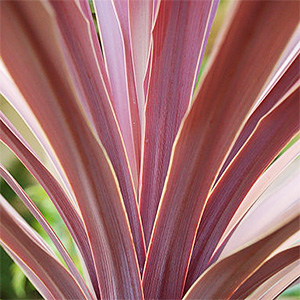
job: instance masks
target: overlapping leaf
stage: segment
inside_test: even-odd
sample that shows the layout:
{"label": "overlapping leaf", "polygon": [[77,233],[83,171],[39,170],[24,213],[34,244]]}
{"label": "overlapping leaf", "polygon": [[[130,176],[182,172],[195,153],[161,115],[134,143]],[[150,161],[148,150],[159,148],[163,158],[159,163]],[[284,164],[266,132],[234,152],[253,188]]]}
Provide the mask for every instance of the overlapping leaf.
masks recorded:
{"label": "overlapping leaf", "polygon": [[196,77],[197,69],[203,55],[206,42],[216,10],[218,2],[217,0],[209,1],[161,1],[156,21],[152,35],[152,53],[145,112],[145,131],[141,180],[140,208],[146,242],[149,243],[150,238],[157,210],[169,164],[172,146],[183,117],[190,104]]}
{"label": "overlapping leaf", "polygon": [[232,19],[228,24],[223,40],[219,45],[219,50],[215,53],[211,66],[203,80],[191,109],[183,123],[174,146],[167,180],[164,189],[150,244],[143,277],[143,284],[146,299],[157,299],[167,297],[179,299],[182,294],[190,256],[198,224],[211,187],[225,157],[256,100],[267,78],[298,23],[294,3],[280,1],[274,2],[240,1],[236,3]]}
{"label": "overlapping leaf", "polygon": [[52,253],[47,250],[40,240],[41,239],[25,222],[17,213],[1,196],[0,207],[0,233],[1,243],[6,248],[13,253],[13,257],[15,256],[35,277],[31,277],[34,283],[36,279],[40,292],[49,299],[93,299],[86,296],[74,278],[60,262],[56,259]]}
{"label": "overlapping leaf", "polygon": [[299,229],[299,217],[298,212],[291,213],[285,220],[285,224],[265,237],[243,249],[225,258],[208,269],[196,282],[187,293],[184,298],[185,300],[190,299],[230,299],[237,288],[262,265],[265,259],[285,240]]}
{"label": "overlapping leaf", "polygon": [[[295,164],[290,162],[299,154],[299,141],[271,166],[272,161],[299,131],[299,26],[296,1],[235,1],[204,75],[194,94],[194,88],[208,37],[219,1],[117,0],[93,0],[101,37],[99,41],[87,0],[1,1],[2,34],[1,38],[0,91],[17,110],[41,143],[61,177],[63,185],[49,172],[27,143],[2,113],[0,139],[12,150],[45,190],[61,215],[79,249],[93,286],[87,287],[63,246],[35,205],[5,169],[0,167],[1,174],[45,229],[63,257],[70,271],[61,264],[45,242],[24,221],[5,200],[1,197],[1,244],[46,299],[215,299],[235,299],[249,297],[268,299],[277,295],[297,278],[296,265],[299,258],[299,245],[294,243],[299,237],[299,214],[297,207]],[[263,223],[254,221],[270,205],[274,210]],[[284,205],[279,206],[282,194],[287,196]],[[144,234],[148,248],[147,259]],[[255,223],[255,230],[247,231]]]}
{"label": "overlapping leaf", "polygon": [[199,227],[191,260],[191,264],[187,279],[187,287],[189,287],[205,269],[222,235],[237,209],[257,179],[294,135],[299,131],[299,115],[297,108],[299,105],[299,87],[279,106],[262,120],[255,131],[225,172],[210,196],[202,217]]}
{"label": "overlapping leaf", "polygon": [[[87,230],[98,279],[101,297],[106,298],[115,298],[122,297],[142,299],[142,293],[136,255],[122,197],[110,162],[103,147],[96,138],[81,110],[79,105],[81,93],[77,91],[68,72],[70,71],[64,61],[62,38],[56,25],[53,11],[47,2],[21,2],[3,2],[2,6],[6,13],[2,15],[3,30],[2,35],[1,56],[13,78],[39,121],[59,159],[74,191]],[[24,76],[23,70],[28,70]]]}
{"label": "overlapping leaf", "polygon": [[[140,266],[144,265],[145,255],[145,250],[143,234],[137,205],[137,201],[131,174],[135,172],[135,166],[130,169],[124,147],[122,137],[126,143],[126,137],[123,132],[122,136],[109,98],[110,92],[110,86],[106,87],[105,83],[107,80],[106,73],[103,73],[103,59],[98,60],[100,48],[99,44],[92,43],[91,39],[92,31],[86,19],[75,2],[71,1],[52,1],[51,4],[55,11],[57,21],[69,51],[66,56],[67,63],[70,55],[71,61],[69,65],[74,74],[77,92],[82,95],[81,102],[87,113],[90,122],[95,129],[113,165],[119,184],[128,216],[139,260]],[[109,1],[104,1],[105,3],[109,5]]]}

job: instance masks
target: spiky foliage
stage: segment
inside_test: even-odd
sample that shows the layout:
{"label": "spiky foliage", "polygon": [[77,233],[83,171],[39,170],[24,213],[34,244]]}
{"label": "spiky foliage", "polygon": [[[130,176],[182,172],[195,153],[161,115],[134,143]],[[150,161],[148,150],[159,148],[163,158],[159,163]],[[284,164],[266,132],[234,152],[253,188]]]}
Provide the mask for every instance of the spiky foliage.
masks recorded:
{"label": "spiky foliage", "polygon": [[206,44],[219,1],[215,0],[184,1],[146,0],[94,0],[100,38],[99,42],[88,0],[37,1],[1,1],[1,92],[23,118],[44,148],[57,172],[52,174],[5,116],[1,113],[1,141],[11,149],[44,189],[62,217],[79,251],[86,274],[83,278],[62,243],[33,202],[3,166],[0,173],[46,231],[63,259],[64,265],[44,241],[22,218],[2,196],[1,201],[1,242],[3,247],[21,268],[45,299],[239,299],[243,298],[268,299],[274,298],[298,277],[297,266],[299,262],[299,183],[299,141],[273,162],[283,148],[299,133],[299,13],[297,1],[233,1],[218,39],[199,83],[194,91]]}

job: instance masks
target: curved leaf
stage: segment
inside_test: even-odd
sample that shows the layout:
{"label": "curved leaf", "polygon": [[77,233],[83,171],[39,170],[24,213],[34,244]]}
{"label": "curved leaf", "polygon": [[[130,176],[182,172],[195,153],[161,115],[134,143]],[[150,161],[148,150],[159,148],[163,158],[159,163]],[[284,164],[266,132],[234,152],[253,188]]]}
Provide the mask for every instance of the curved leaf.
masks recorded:
{"label": "curved leaf", "polygon": [[300,179],[300,158],[298,157],[284,170],[260,197],[256,202],[249,210],[239,224],[233,229],[233,233],[221,254],[220,258],[224,257],[238,248],[259,236],[264,232],[268,231],[272,228],[275,227],[278,222],[290,208],[290,207],[296,203],[300,204],[300,199],[298,187]]}
{"label": "curved leaf", "polygon": [[299,229],[299,215],[295,207],[293,212],[283,220],[280,220],[283,224],[265,237],[254,243],[214,264],[197,280],[184,297],[183,300],[194,299],[230,299],[236,289],[260,267],[267,258],[278,246]]}
{"label": "curved leaf", "polygon": [[[119,123],[127,153],[135,185],[136,187],[138,182],[139,148],[139,141],[134,140],[139,137],[139,122],[136,118],[138,115],[138,111],[135,87],[131,87],[134,82],[134,77],[127,78],[128,71],[132,77],[132,62],[128,52],[130,48],[128,44],[128,36],[121,31],[121,24],[117,17],[114,5],[112,0],[106,1],[94,0],[95,11],[97,16],[97,20],[99,28],[105,63],[109,79],[112,93],[112,103]],[[127,1],[122,1],[120,6],[125,5],[127,8]],[[125,14],[129,13],[125,9]]]}
{"label": "curved leaf", "polygon": [[151,66],[149,78],[149,85],[146,99],[145,120],[145,131],[141,180],[140,203],[140,209],[146,242],[148,246],[168,168],[173,144],[183,117],[190,104],[197,74],[196,73],[204,52],[207,37],[217,8],[218,0],[200,1],[168,1],[161,1],[155,25],[153,29],[152,37],[153,41]]}
{"label": "curved leaf", "polygon": [[264,115],[268,113],[289,90],[300,78],[298,68],[300,61],[300,53],[295,57],[293,57],[292,62],[279,80],[265,97],[249,118],[243,128],[228,157],[223,165],[218,177],[222,175],[230,163],[241,148],[246,142],[249,137],[254,130],[258,123]]}
{"label": "curved leaf", "polygon": [[300,246],[295,246],[280,253],[270,259],[265,263],[250,277],[234,292],[230,299],[244,299],[248,296],[258,287],[264,282],[278,272],[283,269],[287,266],[300,259]]}
{"label": "curved leaf", "polygon": [[170,165],[151,239],[143,277],[143,284],[146,299],[153,299],[170,297],[176,299],[181,297],[195,236],[208,195],[222,163],[236,138],[272,69],[293,32],[298,24],[297,8],[295,2],[279,1],[274,2],[264,1],[235,1],[234,10],[218,49],[213,56],[210,66],[207,70],[192,106],[181,126],[173,149]]}
{"label": "curved leaf", "polygon": [[8,184],[14,191],[23,202],[48,235],[61,255],[69,269],[72,274],[77,281],[84,293],[88,299],[93,299],[83,279],[64,246],[42,214],[33,202],[4,167],[0,163],[0,175]]}
{"label": "curved leaf", "polygon": [[95,269],[94,262],[91,251],[86,230],[82,218],[59,184],[47,169],[34,154],[31,148],[26,143],[10,122],[0,113],[0,123],[1,127],[0,136],[0,140],[8,146],[17,156],[20,160],[42,186],[46,192],[62,218],[66,225],[82,256],[95,291],[98,289],[98,282]]}
{"label": "curved leaf", "polygon": [[[46,251],[43,246],[39,243],[37,239],[33,239],[25,229],[24,222],[20,222],[20,217],[14,209],[1,197],[0,200],[0,239],[5,248],[9,249],[8,253],[13,252],[13,257],[15,256],[35,274],[35,277],[30,277],[35,285],[35,279],[39,278],[36,287],[39,288],[42,280],[48,292],[43,293],[43,289],[39,291],[47,298],[51,294],[51,299],[88,299],[80,288],[76,281],[69,272],[53,255]],[[31,235],[37,235],[28,225],[26,229],[31,231]]]}
{"label": "curved leaf", "polygon": [[[62,48],[64,44],[55,20],[55,15],[48,2],[34,1],[9,1],[1,4],[6,13],[2,15],[3,28],[2,32],[3,42],[0,49],[2,58],[17,85],[40,123],[56,153],[72,187],[86,227],[93,256],[98,279],[101,298],[128,298],[139,299],[143,298],[137,259],[130,229],[123,201],[114,171],[102,144],[96,138],[91,127],[82,111],[79,98],[81,94],[77,90],[64,59]],[[30,70],[24,76],[24,70]]]}
{"label": "curved leaf", "polygon": [[55,11],[57,21],[64,38],[70,54],[65,58],[68,60],[69,55],[73,59],[69,64],[70,68],[75,67],[76,88],[79,89],[83,99],[83,104],[88,106],[87,109],[91,115],[89,119],[95,128],[100,140],[103,145],[114,168],[116,174],[123,198],[131,228],[140,265],[142,268],[145,258],[145,250],[144,239],[135,191],[132,177],[121,135],[108,93],[105,86],[103,76],[100,72],[101,70],[101,60],[99,64],[95,53],[98,53],[97,48],[92,48],[91,33],[90,28],[87,21],[74,1],[51,1],[51,4]]}
{"label": "curved leaf", "polygon": [[200,222],[194,247],[187,279],[186,288],[189,288],[196,279],[205,269],[220,239],[233,216],[247,194],[256,181],[281,150],[300,129],[299,122],[299,115],[297,108],[299,105],[299,87],[282,103],[266,116],[259,124],[257,128],[223,175],[209,197]]}
{"label": "curved leaf", "polygon": [[282,155],[260,176],[246,196],[228,225],[217,247],[218,248],[228,237],[235,226],[242,218],[257,200],[262,193],[268,188],[273,181],[277,179],[280,175],[293,161],[300,153],[300,141],[298,141]]}
{"label": "curved leaf", "polygon": [[267,300],[274,299],[287,288],[295,281],[300,278],[299,271],[299,260],[282,270],[273,276],[263,284],[253,293],[245,299],[250,300]]}

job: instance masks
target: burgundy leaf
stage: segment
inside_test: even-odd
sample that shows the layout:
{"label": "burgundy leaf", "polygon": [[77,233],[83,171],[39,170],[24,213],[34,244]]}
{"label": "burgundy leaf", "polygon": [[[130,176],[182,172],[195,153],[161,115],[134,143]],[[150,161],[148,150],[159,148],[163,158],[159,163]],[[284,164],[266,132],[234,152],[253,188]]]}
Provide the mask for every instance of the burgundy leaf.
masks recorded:
{"label": "burgundy leaf", "polygon": [[157,18],[153,31],[153,37],[152,57],[148,91],[146,99],[145,126],[140,199],[140,208],[146,242],[148,245],[152,230],[169,164],[171,152],[175,137],[184,115],[191,102],[194,84],[197,76],[196,72],[204,52],[206,40],[217,8],[218,0],[202,1],[191,1],[161,1]]}
{"label": "burgundy leaf", "polygon": [[143,278],[144,293],[146,299],[153,299],[166,298],[179,299],[182,294],[191,253],[200,218],[211,188],[223,161],[240,131],[273,67],[276,62],[298,23],[296,2],[278,1],[274,2],[264,1],[236,1],[233,14],[224,32],[224,37],[214,55],[191,108],[180,128],[173,150],[168,174],[150,242]]}
{"label": "burgundy leaf", "polygon": [[9,121],[0,113],[1,118],[0,119],[1,128],[0,135],[0,140],[8,146],[43,187],[65,223],[82,256],[95,291],[98,291],[98,281],[91,251],[86,230],[84,224],[80,215],[56,180],[42,163],[38,159],[34,154],[31,148],[29,147]]}
{"label": "burgundy leaf", "polygon": [[244,299],[248,296],[259,286],[268,279],[279,271],[283,269],[287,266],[300,259],[300,246],[295,246],[280,253],[270,259],[265,263],[250,277],[234,292],[230,299]]}
{"label": "burgundy leaf", "polygon": [[5,180],[23,202],[48,235],[61,255],[69,269],[72,274],[84,292],[87,298],[93,299],[78,270],[60,240],[42,214],[33,202],[19,185],[3,166],[0,163],[0,173],[1,177]]}
{"label": "burgundy leaf", "polygon": [[294,212],[284,220],[281,220],[282,225],[274,231],[270,233],[265,237],[243,249],[227,257],[213,265],[200,277],[187,293],[183,300],[194,299],[230,299],[237,288],[259,268],[270,254],[285,240],[299,229],[299,215]]}
{"label": "burgundy leaf", "polygon": [[194,247],[189,270],[187,278],[186,291],[205,269],[218,243],[231,219],[245,197],[258,178],[278,154],[281,150],[300,129],[299,120],[299,112],[296,110],[299,105],[299,87],[287,99],[264,118],[259,124],[257,128],[223,175],[209,197],[200,222]]}
{"label": "burgundy leaf", "polygon": [[[97,133],[110,159],[116,173],[122,194],[130,224],[140,265],[142,268],[145,258],[145,249],[144,240],[134,187],[121,135],[111,103],[98,64],[98,60],[94,53],[89,33],[90,33],[89,27],[84,17],[75,2],[71,1],[50,1],[56,13],[57,21],[66,43],[71,58],[70,67],[74,67],[77,88],[81,87],[82,96],[91,115],[92,123],[95,127]],[[97,46],[95,53],[99,51]],[[100,67],[103,62],[100,61]]]}
{"label": "burgundy leaf", "polygon": [[[29,226],[25,226],[24,222],[14,209],[1,197],[0,200],[0,235],[1,243],[13,253],[13,257],[15,256],[35,274],[35,278],[31,277],[35,283],[34,279],[38,278],[38,286],[39,288],[42,281],[46,287],[47,291],[44,295],[46,298],[51,295],[51,299],[92,299],[86,297],[86,296],[74,278],[66,268],[50,253],[46,251],[43,246],[39,243],[37,238],[33,239],[32,236],[38,235]],[[28,229],[31,231],[29,235]],[[39,291],[43,294],[43,290]]]}
{"label": "burgundy leaf", "polygon": [[[87,231],[88,238],[91,248],[100,289],[101,298],[122,298],[143,299],[137,258],[123,201],[117,180],[109,159],[102,145],[95,135],[91,124],[82,112],[80,101],[81,94],[71,76],[72,70],[65,61],[63,53],[65,53],[63,39],[56,23],[55,15],[48,2],[17,1],[13,2],[8,1],[1,4],[6,13],[1,15],[3,24],[1,54],[3,60],[16,83],[40,123],[50,142],[61,164],[74,191]],[[30,70],[24,77],[23,70]]]}

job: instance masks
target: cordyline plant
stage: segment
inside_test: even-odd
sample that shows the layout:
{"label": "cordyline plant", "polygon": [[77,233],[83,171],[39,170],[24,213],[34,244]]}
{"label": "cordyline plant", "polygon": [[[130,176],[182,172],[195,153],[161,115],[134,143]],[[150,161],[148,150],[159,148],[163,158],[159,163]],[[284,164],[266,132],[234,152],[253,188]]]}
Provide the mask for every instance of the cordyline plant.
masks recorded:
{"label": "cordyline plant", "polygon": [[299,162],[300,142],[295,143],[277,159],[282,150],[299,132],[299,3],[295,1],[233,1],[225,22],[201,79],[195,91],[196,82],[208,37],[219,1],[97,0],[94,4],[99,30],[100,43],[88,0],[37,1],[1,1],[1,92],[30,127],[56,168],[57,174],[49,171],[25,140],[1,113],[1,141],[11,149],[44,189],[62,217],[79,251],[85,275],[81,275],[61,242],[36,206],[5,168],[1,166],[1,174],[45,230],[60,253],[60,259],[2,196],[1,201],[1,242],[3,247],[24,272],[45,299],[246,299],[273,299],[299,277]]}

